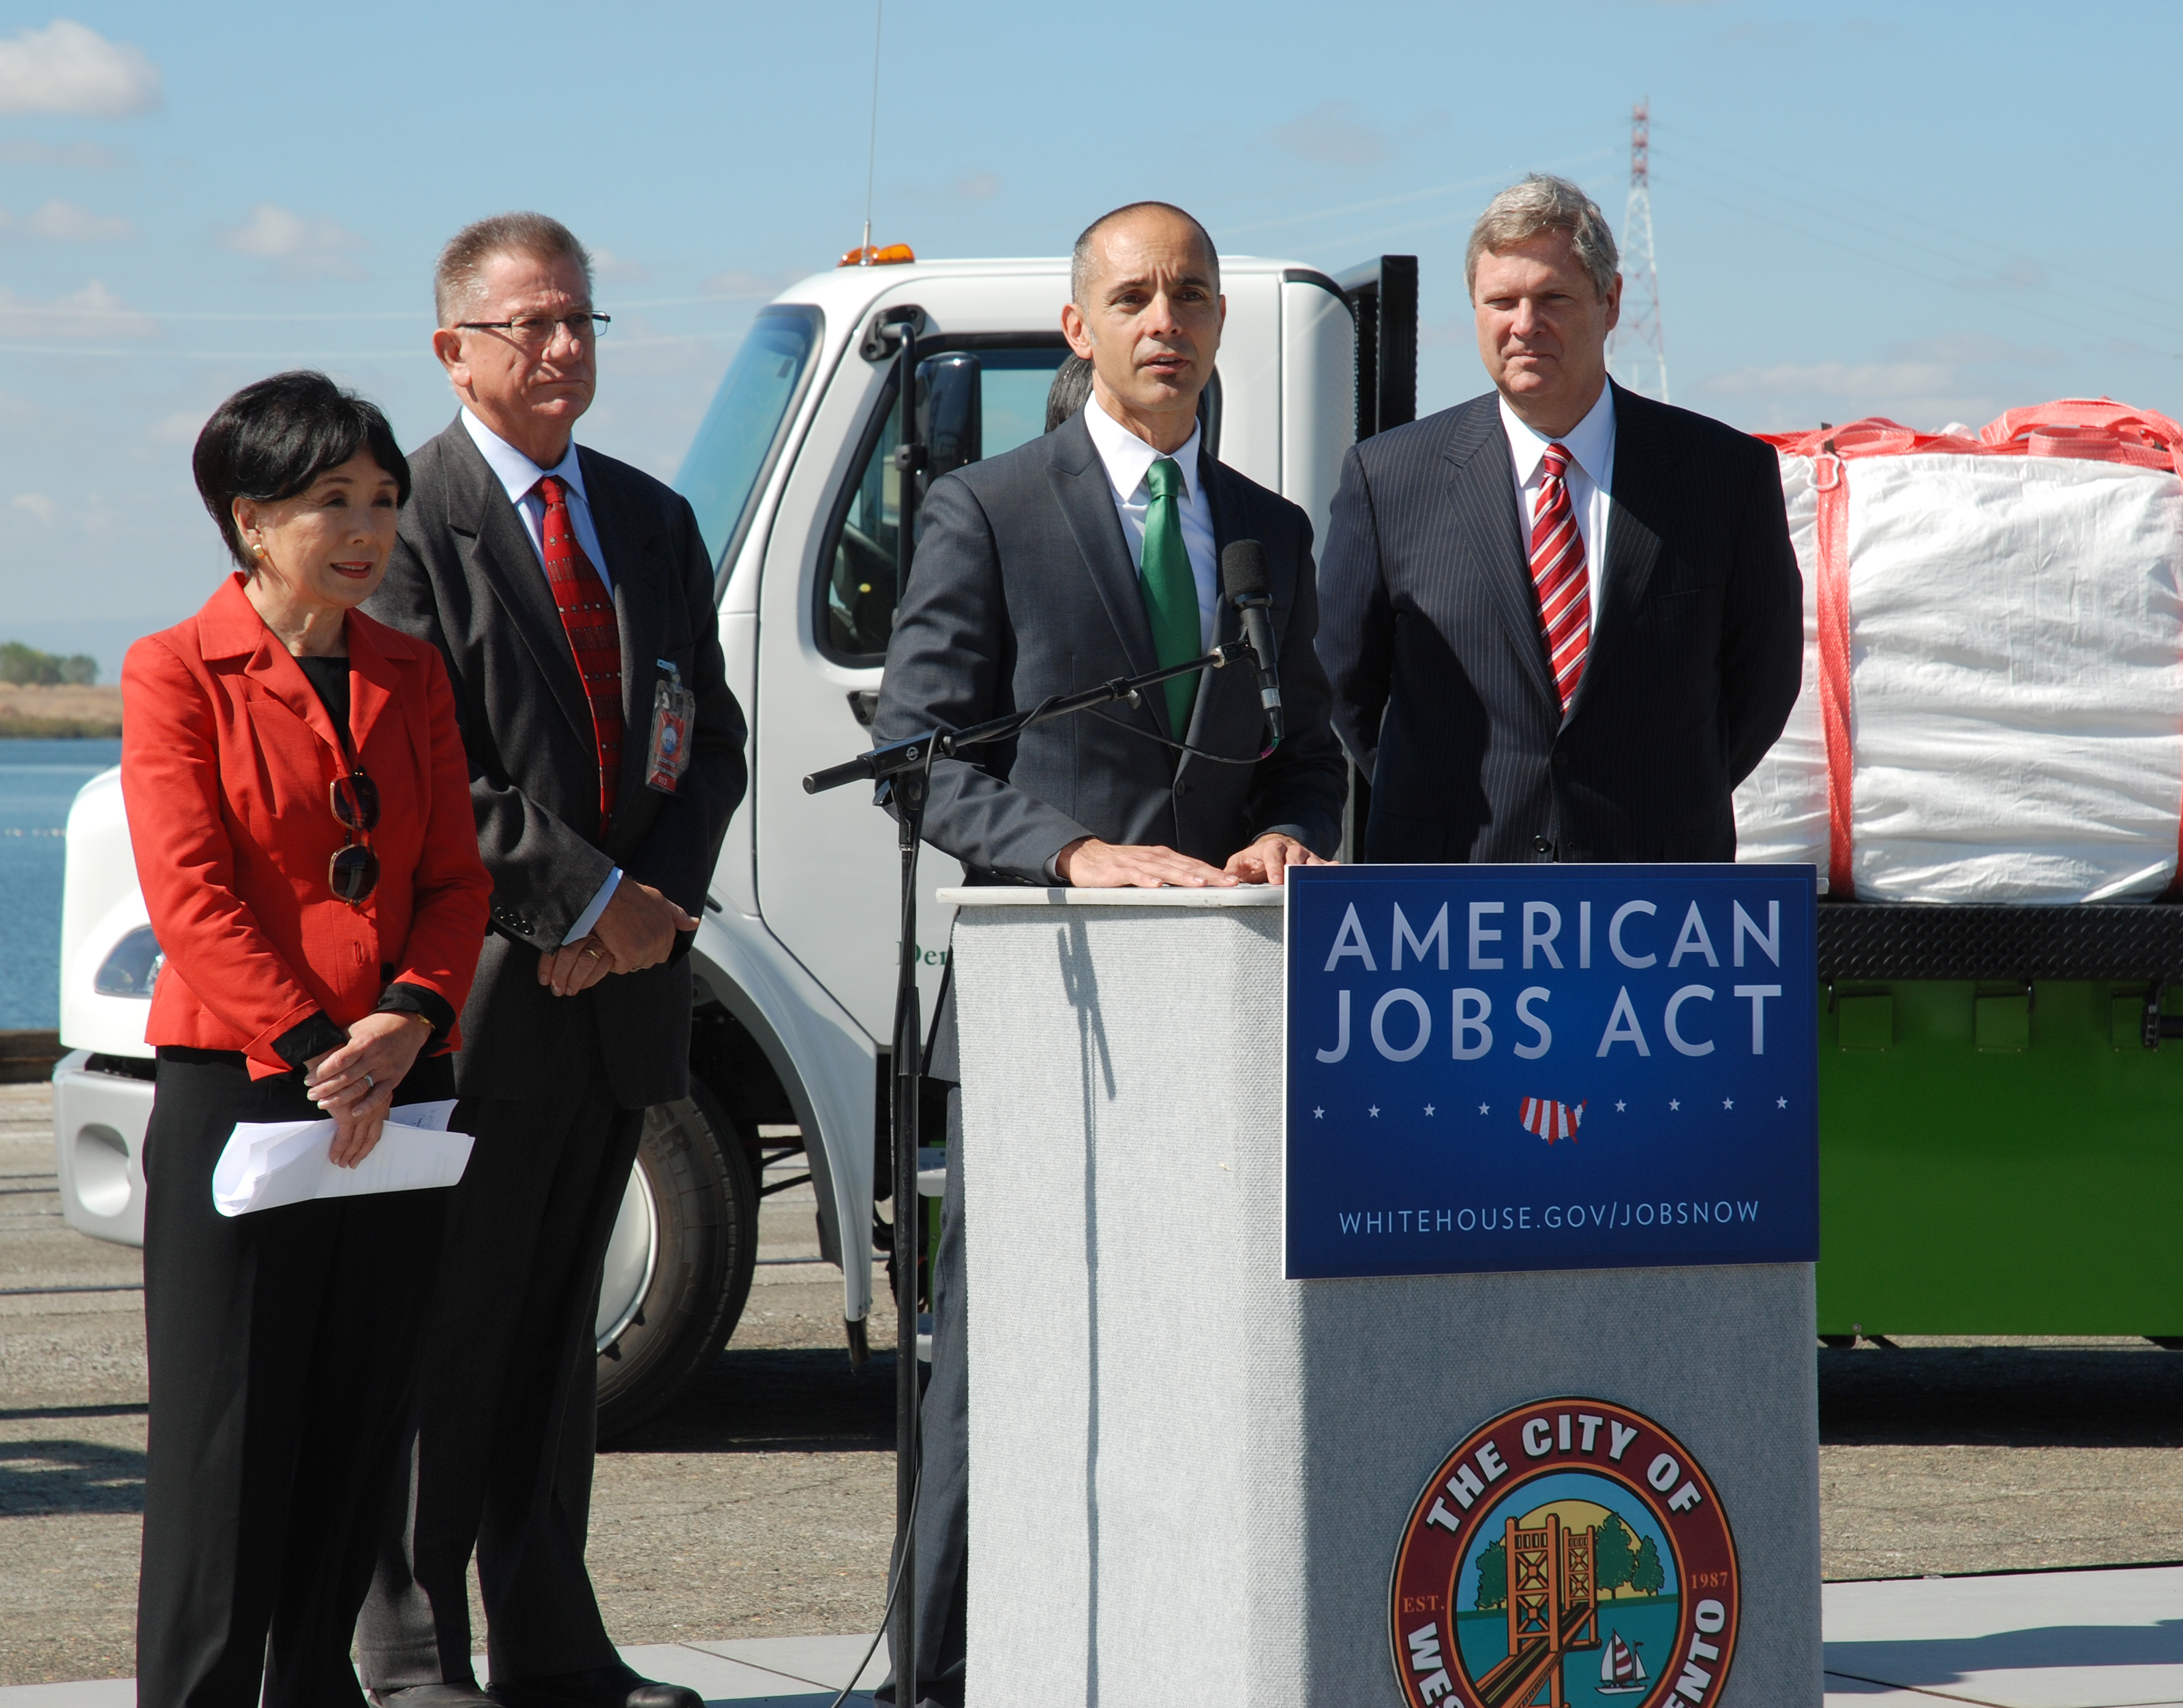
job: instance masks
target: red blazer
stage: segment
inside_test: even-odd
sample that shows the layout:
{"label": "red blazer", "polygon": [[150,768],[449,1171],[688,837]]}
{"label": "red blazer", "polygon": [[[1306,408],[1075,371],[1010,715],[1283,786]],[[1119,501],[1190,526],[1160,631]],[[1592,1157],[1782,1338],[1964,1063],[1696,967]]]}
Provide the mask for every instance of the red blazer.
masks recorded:
{"label": "red blazer", "polygon": [[358,908],[332,897],[328,862],[349,837],[330,809],[329,786],[347,769],[332,721],[299,666],[247,601],[240,576],[230,577],[194,617],[131,646],[123,670],[122,788],[142,891],[165,961],[151,1003],[147,1042],[245,1052],[254,1079],[289,1071],[273,1042],[319,1010],[345,1026],[373,1011],[386,985],[398,979],[434,991],[459,1013],[469,991],[487,922],[491,882],[479,856],[465,754],[443,663],[436,650],[353,610],[345,620],[351,667],[351,743],[380,794],[380,823],[367,838],[381,863],[377,887]]}

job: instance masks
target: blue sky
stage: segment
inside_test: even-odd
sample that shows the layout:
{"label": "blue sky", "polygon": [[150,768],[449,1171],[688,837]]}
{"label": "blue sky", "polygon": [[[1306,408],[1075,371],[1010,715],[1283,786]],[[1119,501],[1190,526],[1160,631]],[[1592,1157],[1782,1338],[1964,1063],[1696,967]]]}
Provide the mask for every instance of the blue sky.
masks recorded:
{"label": "blue sky", "polygon": [[[2183,244],[2173,125],[2183,10],[2171,4],[1797,4],[1766,0],[1566,0],[1556,6],[1232,3],[1142,12],[964,0],[886,0],[880,86],[874,236],[939,256],[1059,253],[1087,218],[1122,200],[1158,195],[1192,208],[1228,253],[1278,254],[1335,270],[1386,250],[1421,257],[1421,408],[1442,407],[1483,389],[1459,274],[1466,228],[1493,188],[1533,167],[1575,176],[1622,226],[1631,103],[1651,99],[1656,236],[1673,399],[1758,431],[1884,413],[1927,429],[2054,396],[2104,393],[2183,416]],[[239,384],[285,365],[320,364],[383,402],[406,444],[438,431],[453,408],[429,349],[429,269],[438,243],[465,220],[518,204],[556,212],[600,253],[599,303],[617,314],[586,440],[669,476],[756,303],[854,243],[864,214],[873,0],[511,6],[385,0],[361,8],[222,0],[196,7],[71,0],[72,10],[0,8],[0,633],[117,658],[128,637],[194,609],[220,571],[219,544],[188,481],[187,447],[210,407]]]}

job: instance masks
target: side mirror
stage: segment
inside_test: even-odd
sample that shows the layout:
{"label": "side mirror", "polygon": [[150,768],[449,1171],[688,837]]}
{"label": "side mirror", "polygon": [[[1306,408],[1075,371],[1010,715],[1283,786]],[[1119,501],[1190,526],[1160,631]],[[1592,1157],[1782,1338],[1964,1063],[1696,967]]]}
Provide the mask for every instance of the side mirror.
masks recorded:
{"label": "side mirror", "polygon": [[917,437],[926,448],[925,467],[919,477],[920,494],[935,480],[952,470],[981,460],[982,447],[981,364],[975,353],[948,351],[918,363]]}

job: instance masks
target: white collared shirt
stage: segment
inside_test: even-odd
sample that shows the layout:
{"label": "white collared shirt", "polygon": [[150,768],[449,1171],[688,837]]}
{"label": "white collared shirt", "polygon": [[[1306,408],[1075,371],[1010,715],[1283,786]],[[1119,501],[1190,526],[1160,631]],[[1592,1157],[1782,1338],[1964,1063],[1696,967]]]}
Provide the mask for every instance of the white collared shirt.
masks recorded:
{"label": "white collared shirt", "polygon": [[1616,426],[1612,384],[1603,384],[1599,398],[1576,427],[1558,442],[1547,439],[1521,420],[1504,398],[1499,399],[1500,414],[1513,459],[1517,497],[1525,526],[1525,546],[1527,554],[1543,481],[1543,458],[1551,443],[1561,442],[1571,459],[1564,479],[1586,554],[1591,632],[1597,634],[1603,611],[1603,571],[1609,520]]}
{"label": "white collared shirt", "polygon": [[589,509],[577,448],[572,439],[564,457],[553,469],[542,468],[521,451],[503,441],[464,406],[460,418],[480,452],[503,487],[520,518],[543,570],[542,525],[545,511],[544,498],[535,490],[539,479],[549,475],[564,482],[572,527],[578,542],[609,593],[613,590],[612,576]]}
{"label": "white collared shirt", "polygon": [[[1151,498],[1148,483],[1149,468],[1164,454],[1109,416],[1094,396],[1087,399],[1083,413],[1093,442],[1105,468],[1131,559],[1141,576],[1146,516]],[[1202,428],[1195,424],[1188,441],[1172,455],[1180,470],[1184,487],[1180,525],[1197,588],[1203,647],[1211,647],[1219,603],[1218,552],[1209,498],[1203,487],[1198,461]]]}
{"label": "white collared shirt", "polygon": [[[573,439],[559,465],[550,470],[539,468],[527,455],[498,437],[464,406],[460,417],[471,438],[506,492],[524,525],[543,573],[542,524],[545,509],[543,497],[534,490],[543,476],[551,475],[564,482],[572,527],[578,542],[610,593],[614,584],[589,509],[578,454]],[[578,943],[590,934],[623,877],[619,867],[613,869],[581,915],[571,924],[563,943]]]}

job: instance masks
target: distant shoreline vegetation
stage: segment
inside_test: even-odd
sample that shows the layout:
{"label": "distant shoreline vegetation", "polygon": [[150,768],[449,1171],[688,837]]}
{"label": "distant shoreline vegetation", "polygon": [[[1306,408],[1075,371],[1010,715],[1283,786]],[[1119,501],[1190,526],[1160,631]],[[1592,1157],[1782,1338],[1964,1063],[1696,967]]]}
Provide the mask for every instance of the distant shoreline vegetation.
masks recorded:
{"label": "distant shoreline vegetation", "polygon": [[112,739],[120,735],[119,690],[97,687],[98,665],[89,654],[62,656],[43,653],[19,641],[0,642],[0,739]]}
{"label": "distant shoreline vegetation", "polygon": [[45,718],[19,715],[8,708],[0,707],[0,739],[119,739],[122,731],[119,720],[62,717]]}

